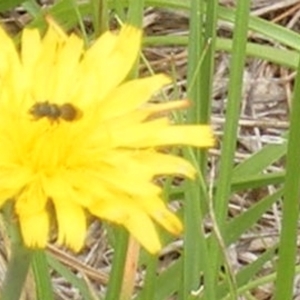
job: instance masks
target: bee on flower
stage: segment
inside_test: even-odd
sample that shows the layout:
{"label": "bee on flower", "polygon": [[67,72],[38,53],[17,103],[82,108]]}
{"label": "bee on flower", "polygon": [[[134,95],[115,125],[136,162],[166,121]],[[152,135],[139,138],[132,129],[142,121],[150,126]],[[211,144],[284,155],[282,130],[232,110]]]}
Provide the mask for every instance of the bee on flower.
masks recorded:
{"label": "bee on flower", "polygon": [[[164,205],[161,188],[152,180],[158,175],[171,175],[176,174],[191,178],[195,176],[195,168],[186,159],[158,151],[164,146],[188,145],[199,147],[211,147],[214,143],[210,125],[173,125],[162,112],[188,107],[188,101],[182,100],[145,105],[151,96],[160,89],[171,82],[164,74],[123,82],[139,55],[142,32],[138,29],[126,24],[117,35],[108,31],[98,38],[90,48],[85,49],[83,40],[74,34],[67,35],[54,21],[49,20],[49,28],[43,37],[37,29],[23,29],[20,50],[16,48],[11,37],[0,27],[0,182],[0,206],[12,199],[16,216],[19,222],[24,243],[29,247],[46,247],[52,222],[57,222],[57,242],[77,251],[83,247],[87,228],[87,214],[91,214],[101,219],[123,226],[151,253],[159,252],[161,246],[155,226],[155,222],[174,235],[180,234],[182,230],[181,220]],[[49,201],[54,209],[49,211]]]}

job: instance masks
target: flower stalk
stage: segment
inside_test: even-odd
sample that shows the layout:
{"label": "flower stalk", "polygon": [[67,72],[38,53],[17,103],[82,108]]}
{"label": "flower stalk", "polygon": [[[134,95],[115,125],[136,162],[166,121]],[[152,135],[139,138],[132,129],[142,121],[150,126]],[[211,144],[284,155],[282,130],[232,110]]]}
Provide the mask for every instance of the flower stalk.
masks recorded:
{"label": "flower stalk", "polygon": [[138,262],[140,250],[140,246],[138,242],[131,236],[130,235],[127,250],[127,254],[125,264],[123,279],[121,291],[120,300],[130,300],[132,296],[134,290],[136,271],[137,273]]}

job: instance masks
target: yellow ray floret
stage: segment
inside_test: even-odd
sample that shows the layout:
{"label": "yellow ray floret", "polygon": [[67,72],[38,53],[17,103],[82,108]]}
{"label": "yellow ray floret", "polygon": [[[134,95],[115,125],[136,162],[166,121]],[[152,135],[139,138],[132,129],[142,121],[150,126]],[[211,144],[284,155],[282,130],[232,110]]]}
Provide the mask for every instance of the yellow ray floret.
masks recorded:
{"label": "yellow ray floret", "polygon": [[45,247],[48,240],[53,223],[57,224],[57,242],[77,251],[83,247],[87,226],[87,214],[91,214],[109,222],[123,226],[151,253],[157,253],[161,247],[155,223],[177,236],[182,230],[181,221],[167,207],[161,197],[161,188],[155,184],[155,177],[162,175],[175,175],[194,178],[196,172],[193,166],[185,159],[160,151],[165,147],[187,145],[198,147],[212,147],[214,142],[211,128],[207,125],[173,125],[165,114],[170,111],[186,107],[190,104],[186,100],[161,103],[149,103],[149,98],[171,81],[163,74],[124,82],[139,54],[142,32],[132,26],[124,26],[118,34],[107,32],[95,41],[90,48],[85,49],[82,39],[73,34],[68,35],[56,24],[49,19],[49,28],[42,38],[37,29],[23,29],[19,51],[11,39],[0,27],[0,206],[4,205],[8,199],[13,199],[15,209],[25,244],[30,247]]}

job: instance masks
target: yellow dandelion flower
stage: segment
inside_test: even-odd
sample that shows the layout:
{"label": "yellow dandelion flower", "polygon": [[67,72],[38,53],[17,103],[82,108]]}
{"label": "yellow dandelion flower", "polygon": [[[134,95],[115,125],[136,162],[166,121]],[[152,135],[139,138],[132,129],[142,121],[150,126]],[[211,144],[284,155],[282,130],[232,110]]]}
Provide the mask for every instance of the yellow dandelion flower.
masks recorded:
{"label": "yellow dandelion flower", "polygon": [[118,35],[106,31],[88,50],[84,49],[83,40],[73,34],[67,36],[55,22],[49,22],[49,28],[42,38],[37,29],[23,29],[20,50],[17,50],[11,38],[0,28],[0,189],[0,206],[10,199],[14,201],[15,213],[19,221],[24,242],[29,247],[45,247],[52,222],[56,222],[58,234],[57,242],[77,251],[83,246],[87,225],[86,214],[89,213],[100,218],[123,226],[151,253],[158,252],[161,246],[155,226],[156,222],[174,235],[182,231],[181,221],[168,209],[161,198],[161,189],[152,181],[156,175],[177,174],[193,178],[195,171],[191,164],[182,158],[157,151],[161,147],[175,145],[190,145],[198,147],[209,147],[214,144],[210,127],[203,125],[172,125],[162,112],[187,106],[188,101],[179,101],[157,104],[146,103],[152,94],[171,81],[164,74],[123,82],[137,58],[141,40],[141,31],[130,26],[124,26]]}

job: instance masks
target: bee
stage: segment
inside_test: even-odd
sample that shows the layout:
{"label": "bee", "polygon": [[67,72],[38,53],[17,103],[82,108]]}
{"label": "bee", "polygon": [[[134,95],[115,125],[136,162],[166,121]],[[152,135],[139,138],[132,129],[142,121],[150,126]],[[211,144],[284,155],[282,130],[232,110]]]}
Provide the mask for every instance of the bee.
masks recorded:
{"label": "bee", "polygon": [[29,112],[34,118],[36,120],[40,119],[44,117],[48,118],[51,122],[59,122],[60,119],[62,119],[69,122],[73,121],[77,119],[81,116],[81,113],[79,109],[78,109],[73,105],[69,103],[67,103],[60,105],[54,103],[50,103],[47,101],[43,101],[45,102],[39,102],[35,103],[30,109]]}

